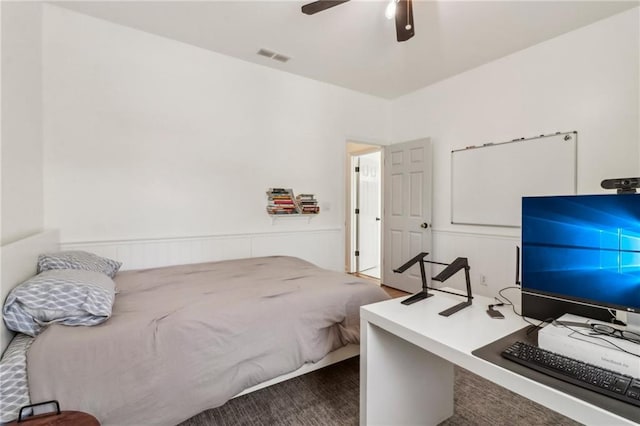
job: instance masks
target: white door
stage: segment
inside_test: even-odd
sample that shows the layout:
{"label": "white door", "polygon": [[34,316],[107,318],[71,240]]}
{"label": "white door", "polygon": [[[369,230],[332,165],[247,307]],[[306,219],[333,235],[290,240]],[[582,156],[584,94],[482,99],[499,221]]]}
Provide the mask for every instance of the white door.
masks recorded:
{"label": "white door", "polygon": [[[418,263],[402,274],[394,273],[393,271],[421,252],[431,252],[431,212],[432,164],[431,143],[428,138],[414,141],[386,146],[384,152],[384,210],[382,227],[383,231],[383,265],[382,284],[412,293],[418,292],[422,286],[420,271]],[[429,264],[425,264],[428,280],[431,276]]]}
{"label": "white door", "polygon": [[381,154],[379,151],[359,156],[358,205],[359,212],[358,217],[359,223],[358,230],[359,272],[375,277],[380,279],[380,222],[381,218],[380,213],[381,183],[380,168]]}

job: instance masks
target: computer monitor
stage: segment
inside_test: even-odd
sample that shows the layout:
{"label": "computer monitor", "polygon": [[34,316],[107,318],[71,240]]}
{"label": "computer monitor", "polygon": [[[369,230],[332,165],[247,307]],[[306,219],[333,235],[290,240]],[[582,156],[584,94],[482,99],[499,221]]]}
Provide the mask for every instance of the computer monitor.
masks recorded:
{"label": "computer monitor", "polygon": [[528,295],[534,296],[539,303],[548,301],[571,302],[562,306],[578,306],[620,310],[627,311],[628,327],[640,330],[640,194],[608,194],[604,195],[591,195],[522,197],[522,282],[523,306]]}

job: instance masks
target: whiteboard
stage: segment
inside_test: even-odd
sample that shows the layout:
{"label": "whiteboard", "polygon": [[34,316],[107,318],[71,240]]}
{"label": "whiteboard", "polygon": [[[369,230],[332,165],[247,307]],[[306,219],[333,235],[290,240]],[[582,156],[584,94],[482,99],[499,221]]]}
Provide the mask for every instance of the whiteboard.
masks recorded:
{"label": "whiteboard", "polygon": [[551,195],[571,195],[576,193],[577,163],[576,165],[577,132],[569,132],[501,143],[489,144],[451,151],[451,223],[493,226],[521,227],[521,197],[526,196]]}

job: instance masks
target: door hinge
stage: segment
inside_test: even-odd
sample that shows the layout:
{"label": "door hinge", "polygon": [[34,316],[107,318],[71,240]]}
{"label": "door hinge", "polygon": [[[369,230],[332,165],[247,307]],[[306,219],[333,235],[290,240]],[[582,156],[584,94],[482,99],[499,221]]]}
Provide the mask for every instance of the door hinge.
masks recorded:
{"label": "door hinge", "polygon": [[359,254],[360,254],[358,250],[355,251],[355,256],[359,256]]}
{"label": "door hinge", "polygon": [[355,171],[357,174],[360,170],[360,167],[358,166],[355,167]]}
{"label": "door hinge", "polygon": [[355,210],[355,214],[359,214],[360,212],[359,208],[356,208]]}

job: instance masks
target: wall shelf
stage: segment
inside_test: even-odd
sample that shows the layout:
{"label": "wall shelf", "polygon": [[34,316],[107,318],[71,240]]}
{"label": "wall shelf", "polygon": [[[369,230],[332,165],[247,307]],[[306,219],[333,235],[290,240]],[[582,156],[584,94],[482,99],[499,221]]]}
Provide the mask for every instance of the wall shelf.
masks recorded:
{"label": "wall shelf", "polygon": [[308,223],[310,223],[311,218],[317,216],[317,214],[309,214],[296,213],[292,214],[281,214],[269,215],[273,225],[280,221],[287,221],[292,220],[305,221]]}
{"label": "wall shelf", "polygon": [[268,199],[268,203],[266,209],[268,214],[271,218],[273,224],[280,220],[306,220],[308,224],[312,217],[317,215],[319,211],[318,203],[313,194],[301,194],[295,197],[292,188],[269,188],[266,193]]}

